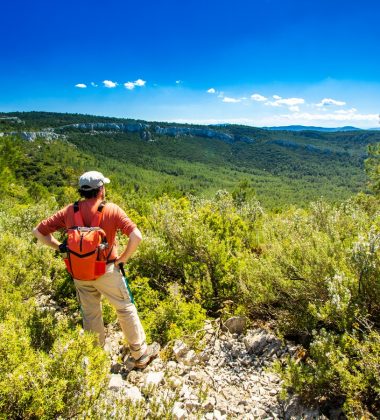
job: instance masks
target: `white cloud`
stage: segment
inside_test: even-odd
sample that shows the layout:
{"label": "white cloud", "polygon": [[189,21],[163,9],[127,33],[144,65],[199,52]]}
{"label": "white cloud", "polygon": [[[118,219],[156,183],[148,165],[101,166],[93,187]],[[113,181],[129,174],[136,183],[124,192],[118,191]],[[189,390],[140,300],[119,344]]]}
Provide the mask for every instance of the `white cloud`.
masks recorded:
{"label": "white cloud", "polygon": [[[281,99],[277,99],[274,103],[277,104],[273,106],[279,106],[283,105],[288,106],[293,106],[303,104],[305,103],[305,100],[302,98],[279,98]],[[268,102],[268,104],[273,104],[273,102]]]}
{"label": "white cloud", "polygon": [[214,94],[216,93],[216,90],[213,88],[211,88],[207,90],[207,93]]}
{"label": "white cloud", "polygon": [[124,82],[124,87],[129,90],[133,90],[135,88],[135,84],[132,82],[126,82],[125,84]]}
{"label": "white cloud", "polygon": [[315,105],[318,107],[322,107],[332,105],[338,106],[342,106],[346,105],[346,102],[342,101],[335,100],[331,98],[325,98],[319,103]]}
{"label": "white cloud", "polygon": [[105,87],[110,88],[115,88],[118,84],[115,82],[108,80],[104,80],[103,83]]}
{"label": "white cloud", "polygon": [[353,114],[357,112],[357,109],[355,108],[350,108],[352,109],[345,110],[343,109],[334,111],[335,114]]}
{"label": "white cloud", "polygon": [[223,100],[223,102],[230,103],[236,103],[241,102],[241,99],[234,98],[228,97],[224,97]]}
{"label": "white cloud", "polygon": [[218,98],[223,98],[224,97],[224,93],[222,90],[220,93],[219,91]]}
{"label": "white cloud", "polygon": [[141,86],[139,87],[145,86],[146,83],[147,82],[141,79],[138,79],[134,82],[135,86]]}
{"label": "white cloud", "polygon": [[95,82],[91,82],[91,86],[95,87],[99,87],[98,86]]}
{"label": "white cloud", "polygon": [[273,95],[274,100],[276,101],[269,101],[265,102],[265,106],[266,105],[274,107],[279,107],[286,106],[290,109],[288,110],[295,112],[295,111],[299,111],[299,105],[304,104],[305,100],[302,98],[294,98],[296,97],[290,98],[283,98],[277,95]]}
{"label": "white cloud", "polygon": [[134,86],[138,86],[140,87],[145,86],[146,83],[147,82],[141,79],[138,79],[134,82],[128,82],[124,83],[124,87],[129,90],[132,90],[136,87]]}
{"label": "white cloud", "polygon": [[262,102],[267,101],[267,98],[257,93],[255,93],[251,95],[251,99],[255,101]]}
{"label": "white cloud", "polygon": [[176,80],[175,82],[176,84],[180,84],[183,82],[180,80]]}
{"label": "white cloud", "polygon": [[357,110],[355,108],[348,110],[343,110],[344,112],[337,111],[332,113],[325,113],[321,114],[315,113],[296,113],[284,115],[281,115],[280,118],[284,118],[288,120],[299,122],[320,121],[353,121],[351,122],[360,121],[378,121],[378,114],[365,114],[357,113]]}
{"label": "white cloud", "polygon": [[87,88],[87,85],[82,83],[79,83],[75,85],[75,87],[80,88]]}

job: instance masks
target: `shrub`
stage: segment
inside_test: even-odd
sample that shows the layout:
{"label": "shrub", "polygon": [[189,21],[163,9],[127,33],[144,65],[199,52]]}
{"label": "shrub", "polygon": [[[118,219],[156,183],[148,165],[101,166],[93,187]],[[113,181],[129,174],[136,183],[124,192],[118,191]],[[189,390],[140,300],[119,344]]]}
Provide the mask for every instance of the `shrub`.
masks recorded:
{"label": "shrub", "polygon": [[277,367],[285,380],[285,386],[289,386],[309,403],[319,402],[323,405],[326,401],[330,404],[333,400],[336,405],[344,400],[343,408],[348,418],[365,418],[371,414],[380,414],[380,368],[379,364],[380,354],[380,335],[375,331],[368,331],[364,333],[357,331],[351,334],[346,333],[339,335],[322,329],[319,333],[315,332],[310,347],[309,357],[305,363],[298,363],[290,359],[286,368]]}
{"label": "shrub", "polygon": [[168,297],[161,301],[154,310],[144,313],[142,320],[149,339],[165,344],[170,341],[184,335],[191,334],[203,327],[206,316],[205,310],[197,303],[193,302],[186,302],[181,295],[180,291],[174,286],[173,286]]}

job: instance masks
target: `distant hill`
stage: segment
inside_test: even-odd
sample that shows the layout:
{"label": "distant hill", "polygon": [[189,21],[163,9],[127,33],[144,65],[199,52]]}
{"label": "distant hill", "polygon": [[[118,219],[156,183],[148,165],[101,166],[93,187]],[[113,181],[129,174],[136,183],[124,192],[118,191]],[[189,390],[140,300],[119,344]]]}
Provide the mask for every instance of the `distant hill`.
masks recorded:
{"label": "distant hill", "polygon": [[290,125],[292,126],[288,126],[266,127],[262,127],[268,130],[279,131],[311,131],[332,132],[336,132],[357,131],[361,131],[362,129],[356,127],[350,126],[326,128],[326,127],[309,126],[295,125]]}
{"label": "distant hill", "polygon": [[234,192],[243,182],[255,191],[260,201],[268,208],[277,208],[293,204],[299,206],[324,196],[328,200],[338,202],[366,188],[364,162],[369,144],[380,142],[380,132],[364,130],[330,131],[265,129],[241,125],[204,126],[103,117],[90,115],[37,112],[0,113],[0,142],[5,142],[12,132],[14,136],[30,141],[18,143],[23,147],[18,156],[27,156],[27,161],[15,169],[17,176],[23,178],[33,192],[36,183],[53,189],[54,185],[75,185],[77,173],[87,168],[97,168],[111,177],[119,187],[119,193],[130,197],[135,194],[156,197],[166,194],[175,196],[192,195],[207,197],[222,189]]}

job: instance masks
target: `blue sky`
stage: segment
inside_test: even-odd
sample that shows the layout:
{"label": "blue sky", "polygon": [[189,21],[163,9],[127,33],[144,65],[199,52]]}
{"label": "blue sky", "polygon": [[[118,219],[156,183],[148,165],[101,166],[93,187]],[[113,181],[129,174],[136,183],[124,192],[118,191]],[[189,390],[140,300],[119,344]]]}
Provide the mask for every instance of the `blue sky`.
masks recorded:
{"label": "blue sky", "polygon": [[36,110],[75,112],[152,120],[203,123],[239,123],[259,126],[301,124],[307,125],[377,127],[380,106],[380,1],[307,0],[215,1],[113,1],[14,1],[2,5],[0,32],[0,112]]}

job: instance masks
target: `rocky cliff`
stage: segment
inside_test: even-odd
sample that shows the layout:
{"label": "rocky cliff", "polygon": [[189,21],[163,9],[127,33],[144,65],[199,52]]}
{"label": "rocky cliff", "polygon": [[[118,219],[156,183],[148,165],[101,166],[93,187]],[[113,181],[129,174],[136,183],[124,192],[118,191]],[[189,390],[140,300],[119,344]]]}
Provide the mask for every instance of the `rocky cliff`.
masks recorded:
{"label": "rocky cliff", "polygon": [[76,129],[93,132],[104,131],[139,133],[142,139],[150,141],[153,139],[153,134],[158,135],[163,135],[172,137],[185,136],[193,136],[217,139],[229,143],[233,143],[239,141],[247,143],[252,143],[256,140],[246,136],[236,136],[231,134],[208,128],[184,127],[173,126],[167,127],[162,127],[158,125],[151,124],[135,123],[128,124],[120,123],[82,123],[63,126],[56,129],[58,131]]}

